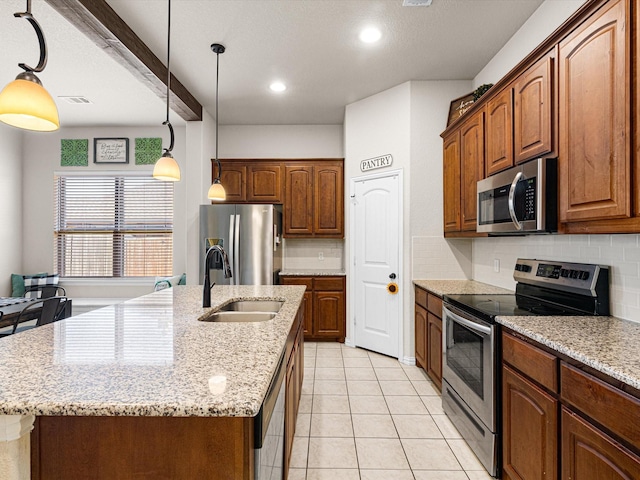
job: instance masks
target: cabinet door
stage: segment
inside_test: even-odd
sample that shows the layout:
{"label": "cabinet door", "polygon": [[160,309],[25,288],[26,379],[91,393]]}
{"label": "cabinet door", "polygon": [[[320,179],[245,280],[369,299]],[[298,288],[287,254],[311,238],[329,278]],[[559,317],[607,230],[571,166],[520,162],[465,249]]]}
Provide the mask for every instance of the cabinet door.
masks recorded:
{"label": "cabinet door", "polygon": [[285,187],[286,185],[284,212],[284,232],[285,236],[311,236],[313,233],[313,167],[307,163],[307,165],[285,166]]}
{"label": "cabinet door", "polygon": [[439,390],[442,388],[442,319],[429,312],[427,314],[427,339],[428,343],[427,354],[427,373]]}
{"label": "cabinet door", "polygon": [[[246,165],[231,161],[221,161],[221,166],[222,172],[220,178],[221,183],[225,189],[226,195],[225,203],[239,203],[246,202],[246,181],[247,169]],[[217,165],[213,161],[212,166],[212,183],[218,174]]]}
{"label": "cabinet door", "polygon": [[477,181],[484,179],[484,111],[479,111],[462,125],[460,135],[461,175],[461,229],[464,231],[475,231],[477,227]]}
{"label": "cabinet door", "polygon": [[443,206],[444,232],[459,232],[461,229],[461,222],[460,203],[461,195],[460,188],[461,184],[460,169],[460,132],[457,130],[444,139],[443,154]]}
{"label": "cabinet door", "polygon": [[416,365],[426,370],[427,368],[427,362],[426,358],[427,352],[427,313],[426,309],[416,303],[415,306],[415,353]]}
{"label": "cabinet door", "polygon": [[562,425],[562,480],[631,480],[640,478],[640,458],[629,451],[599,430],[582,419],[564,407],[562,407],[561,421]]}
{"label": "cabinet door", "polygon": [[282,203],[282,166],[278,164],[262,164],[258,162],[247,165],[247,202],[272,203]]}
{"label": "cabinet door", "polygon": [[313,199],[314,197],[313,220],[314,233],[318,235],[336,237],[342,238],[344,234],[344,209],[343,204],[344,200],[343,169],[343,165],[324,165],[319,162],[314,165]]}
{"label": "cabinet door", "polygon": [[295,432],[296,420],[296,403],[297,390],[295,364],[295,360],[290,360],[287,365],[285,399],[285,437],[284,464],[285,480],[288,474]]}
{"label": "cabinet door", "polygon": [[503,410],[503,472],[505,477],[513,480],[546,479],[557,479],[558,449],[557,437],[558,425],[557,401],[543,390],[508,367],[503,365]]}
{"label": "cabinet door", "polygon": [[313,292],[308,290],[304,294],[302,302],[302,306],[304,313],[303,328],[303,332],[306,337],[312,335],[313,329]]}
{"label": "cabinet door", "polygon": [[559,56],[559,179],[559,214],[562,222],[619,218],[629,217],[631,208],[630,127],[630,98],[631,91],[628,87],[630,56],[630,28],[626,21],[628,2],[620,0],[609,2],[580,28],[560,43]]}
{"label": "cabinet door", "polygon": [[314,291],[314,316],[313,336],[323,337],[338,338],[344,340],[345,334],[345,297],[344,292],[330,291]]}
{"label": "cabinet door", "polygon": [[487,148],[486,159],[486,172],[488,176],[498,172],[513,166],[514,162],[513,151],[513,107],[512,88],[509,87],[487,102],[486,135],[486,144]]}
{"label": "cabinet door", "polygon": [[554,151],[552,131],[554,110],[553,105],[553,76],[555,57],[551,54],[540,60],[514,81],[514,130],[515,162],[519,163]]}

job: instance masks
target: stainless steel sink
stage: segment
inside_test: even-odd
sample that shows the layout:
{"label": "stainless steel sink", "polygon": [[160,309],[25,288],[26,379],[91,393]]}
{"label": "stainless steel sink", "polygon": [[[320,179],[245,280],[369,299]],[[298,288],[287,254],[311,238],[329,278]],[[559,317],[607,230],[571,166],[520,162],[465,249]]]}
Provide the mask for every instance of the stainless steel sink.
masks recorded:
{"label": "stainless steel sink", "polygon": [[223,311],[219,311],[200,318],[201,321],[214,322],[259,322],[271,320],[276,316],[276,313],[270,312],[261,312]]}
{"label": "stainless steel sink", "polygon": [[278,313],[284,302],[280,301],[262,300],[242,300],[233,302],[232,302],[220,308],[218,311],[223,312],[229,311],[230,312],[267,312]]}
{"label": "stainless steel sink", "polygon": [[232,302],[222,307],[215,312],[203,316],[199,318],[200,321],[213,322],[258,322],[267,321],[273,319],[279,311],[284,302],[280,301],[264,300],[242,300]]}

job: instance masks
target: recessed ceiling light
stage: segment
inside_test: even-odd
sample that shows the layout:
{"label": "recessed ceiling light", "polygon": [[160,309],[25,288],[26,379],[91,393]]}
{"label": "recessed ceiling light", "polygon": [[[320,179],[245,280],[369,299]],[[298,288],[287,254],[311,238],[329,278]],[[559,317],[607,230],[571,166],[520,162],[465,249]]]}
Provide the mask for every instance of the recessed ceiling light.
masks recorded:
{"label": "recessed ceiling light", "polygon": [[359,37],[362,42],[367,43],[372,43],[376,42],[380,39],[382,34],[378,28],[374,27],[367,27],[361,31]]}
{"label": "recessed ceiling light", "polygon": [[274,82],[270,85],[270,89],[274,92],[278,92],[279,93],[285,91],[287,87],[286,86],[284,83],[280,82]]}

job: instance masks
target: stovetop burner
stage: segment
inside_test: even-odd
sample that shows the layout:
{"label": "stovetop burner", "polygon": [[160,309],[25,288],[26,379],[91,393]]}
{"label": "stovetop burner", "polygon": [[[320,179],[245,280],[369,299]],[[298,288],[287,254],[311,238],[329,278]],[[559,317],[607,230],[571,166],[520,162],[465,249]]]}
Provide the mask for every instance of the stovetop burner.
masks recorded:
{"label": "stovetop burner", "polygon": [[497,316],[551,316],[584,315],[584,313],[579,311],[545,302],[539,299],[516,294],[476,295],[468,294],[466,295],[445,295],[445,301],[456,306],[461,309],[475,314],[480,313],[491,319]]}

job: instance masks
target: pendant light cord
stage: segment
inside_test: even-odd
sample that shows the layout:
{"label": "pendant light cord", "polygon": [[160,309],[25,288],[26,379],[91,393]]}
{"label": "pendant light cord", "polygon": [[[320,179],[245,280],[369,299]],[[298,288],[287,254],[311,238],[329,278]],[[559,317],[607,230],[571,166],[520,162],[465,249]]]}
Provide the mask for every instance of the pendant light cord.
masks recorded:
{"label": "pendant light cord", "polygon": [[215,148],[216,162],[218,166],[218,179],[220,176],[220,164],[218,156],[218,128],[219,124],[218,103],[218,99],[219,77],[219,53],[216,53],[216,114],[216,141]]}
{"label": "pendant light cord", "polygon": [[168,19],[167,50],[167,83],[166,106],[166,120],[162,125],[167,125],[170,131],[170,146],[164,150],[166,154],[172,152],[174,145],[174,133],[173,128],[169,120],[170,106],[170,85],[171,81],[170,60],[171,32],[171,0],[168,0]]}

